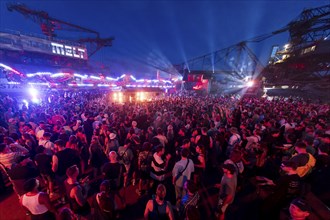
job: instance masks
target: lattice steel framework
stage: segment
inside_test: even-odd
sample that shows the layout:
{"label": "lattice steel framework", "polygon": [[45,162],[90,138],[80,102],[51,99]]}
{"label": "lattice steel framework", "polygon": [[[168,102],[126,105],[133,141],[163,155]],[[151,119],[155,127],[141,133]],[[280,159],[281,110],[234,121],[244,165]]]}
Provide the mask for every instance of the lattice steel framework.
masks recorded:
{"label": "lattice steel framework", "polygon": [[23,4],[14,4],[8,3],[7,7],[9,11],[16,11],[20,13],[26,17],[39,24],[44,35],[45,35],[51,39],[57,36],[56,31],[64,31],[77,32],[94,35],[90,37],[75,40],[80,43],[86,44],[88,51],[88,56],[90,57],[103,47],[107,47],[111,46],[114,39],[114,37],[105,38],[101,38],[99,32],[91,29],[87,28],[54,18],[49,16],[47,12],[43,11],[32,10]]}

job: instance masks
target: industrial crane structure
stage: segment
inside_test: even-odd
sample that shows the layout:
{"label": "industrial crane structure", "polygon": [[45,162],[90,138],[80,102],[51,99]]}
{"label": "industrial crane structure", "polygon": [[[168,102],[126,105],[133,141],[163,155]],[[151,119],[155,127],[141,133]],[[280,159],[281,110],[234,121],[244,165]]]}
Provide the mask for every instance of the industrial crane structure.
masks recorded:
{"label": "industrial crane structure", "polygon": [[50,39],[57,37],[57,31],[70,31],[91,34],[92,36],[87,38],[77,39],[76,42],[87,45],[88,50],[88,57],[90,57],[102,48],[111,46],[114,39],[114,37],[104,38],[100,38],[100,33],[94,30],[77,25],[54,18],[50,16],[47,12],[43,11],[33,10],[22,4],[15,4],[9,3],[6,8],[10,11],[15,11],[21,14],[35,22],[40,24],[41,29],[42,33]]}
{"label": "industrial crane structure", "polygon": [[330,5],[326,5],[326,6],[304,10],[297,18],[288,24],[286,28],[289,32],[290,38],[288,44],[285,45],[283,50],[277,51],[271,59],[267,67],[263,70],[262,74],[266,79],[266,84],[269,86],[276,86],[283,85],[296,88],[304,88],[330,91],[330,9]]}
{"label": "industrial crane structure", "polygon": [[[270,33],[262,35],[243,41],[231,46],[194,58],[188,60],[180,64],[174,66],[176,71],[185,76],[185,74],[204,73],[212,77],[222,79],[226,84],[230,81],[239,81],[247,77],[254,79],[259,79],[263,81],[265,86],[273,87],[285,85],[291,88],[308,88],[325,89],[330,92],[330,20],[330,5],[304,10],[299,16],[284,27]],[[279,34],[289,31],[289,44],[287,44],[282,51],[277,47],[266,67],[261,64],[257,57],[248,46],[248,43],[258,43]]]}

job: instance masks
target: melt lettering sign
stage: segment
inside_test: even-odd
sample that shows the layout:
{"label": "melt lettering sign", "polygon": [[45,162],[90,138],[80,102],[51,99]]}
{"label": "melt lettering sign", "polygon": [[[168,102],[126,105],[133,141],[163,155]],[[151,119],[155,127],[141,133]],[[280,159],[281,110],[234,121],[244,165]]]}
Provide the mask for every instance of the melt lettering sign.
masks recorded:
{"label": "melt lettering sign", "polygon": [[55,54],[71,57],[82,59],[87,59],[87,50],[84,48],[73,46],[66,45],[58,43],[52,42],[51,43],[52,49],[52,53]]}

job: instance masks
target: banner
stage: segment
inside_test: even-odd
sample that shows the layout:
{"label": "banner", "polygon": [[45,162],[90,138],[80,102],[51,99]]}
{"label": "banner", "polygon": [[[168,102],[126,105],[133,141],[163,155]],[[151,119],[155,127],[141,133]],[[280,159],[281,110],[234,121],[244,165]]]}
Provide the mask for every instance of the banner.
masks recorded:
{"label": "banner", "polygon": [[8,33],[0,32],[0,49],[19,51],[35,52],[53,55],[57,55],[79,59],[88,60],[88,55],[86,47],[82,45],[77,46],[72,43],[49,40],[25,35],[17,35]]}

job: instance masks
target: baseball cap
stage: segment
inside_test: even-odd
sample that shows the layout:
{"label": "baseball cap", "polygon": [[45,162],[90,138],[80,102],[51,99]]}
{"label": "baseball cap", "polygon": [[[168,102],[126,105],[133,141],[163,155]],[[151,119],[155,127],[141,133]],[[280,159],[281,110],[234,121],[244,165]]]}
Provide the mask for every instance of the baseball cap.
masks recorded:
{"label": "baseball cap", "polygon": [[302,211],[308,211],[308,212],[310,211],[310,207],[304,199],[300,198],[297,198],[295,199],[290,203],[296,206]]}
{"label": "baseball cap", "polygon": [[284,161],[283,160],[282,165],[286,167],[290,167],[295,170],[297,169],[297,164],[295,162],[288,160],[289,161]]}

